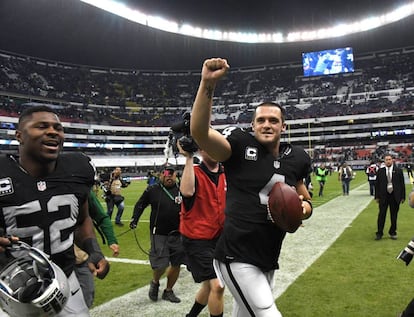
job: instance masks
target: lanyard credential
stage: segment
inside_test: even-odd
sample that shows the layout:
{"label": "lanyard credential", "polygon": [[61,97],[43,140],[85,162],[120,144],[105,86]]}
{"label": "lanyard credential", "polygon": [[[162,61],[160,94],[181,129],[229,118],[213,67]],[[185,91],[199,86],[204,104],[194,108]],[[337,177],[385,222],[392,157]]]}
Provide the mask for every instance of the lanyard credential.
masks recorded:
{"label": "lanyard credential", "polygon": [[172,201],[175,201],[174,197],[173,197],[169,191],[161,184],[160,185],[160,186],[167,195]]}
{"label": "lanyard credential", "polygon": [[160,185],[160,186],[167,195],[171,200],[178,204],[180,204],[182,200],[181,197],[180,192],[178,192],[178,196],[174,198],[168,190],[161,184]]}

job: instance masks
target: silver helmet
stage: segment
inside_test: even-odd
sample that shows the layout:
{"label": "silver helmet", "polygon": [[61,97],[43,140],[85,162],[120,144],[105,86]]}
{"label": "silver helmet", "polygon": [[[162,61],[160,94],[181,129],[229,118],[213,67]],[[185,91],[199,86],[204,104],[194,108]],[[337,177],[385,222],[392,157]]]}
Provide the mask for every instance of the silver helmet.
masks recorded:
{"label": "silver helmet", "polygon": [[0,304],[3,310],[8,313],[11,317],[23,317],[54,316],[60,312],[64,307],[69,296],[69,285],[67,277],[64,273],[56,264],[49,260],[48,256],[40,250],[22,242],[12,243],[12,245],[9,249],[10,253],[14,259],[5,265],[0,272]]}

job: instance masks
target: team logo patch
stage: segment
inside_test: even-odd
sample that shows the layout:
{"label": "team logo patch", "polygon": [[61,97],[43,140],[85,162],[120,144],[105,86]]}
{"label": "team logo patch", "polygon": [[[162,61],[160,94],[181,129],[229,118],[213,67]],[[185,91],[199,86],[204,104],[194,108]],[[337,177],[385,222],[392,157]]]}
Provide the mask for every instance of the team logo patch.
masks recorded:
{"label": "team logo patch", "polygon": [[274,167],[275,169],[279,169],[280,167],[280,162],[278,161],[274,161]]}
{"label": "team logo patch", "polygon": [[246,147],[245,154],[245,159],[248,160],[253,161],[257,161],[258,157],[258,149],[254,147]]}
{"label": "team logo patch", "polygon": [[44,181],[41,181],[37,182],[37,187],[39,191],[45,191],[47,189],[46,182]]}
{"label": "team logo patch", "polygon": [[14,190],[11,178],[7,177],[8,178],[4,178],[0,179],[0,196],[4,196],[6,195],[13,194],[14,192]]}

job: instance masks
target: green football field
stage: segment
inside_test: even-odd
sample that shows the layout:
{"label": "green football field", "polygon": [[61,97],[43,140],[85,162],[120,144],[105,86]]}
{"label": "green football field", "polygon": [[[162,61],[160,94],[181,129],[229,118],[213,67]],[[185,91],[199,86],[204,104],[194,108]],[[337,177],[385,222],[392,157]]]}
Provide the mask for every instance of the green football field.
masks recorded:
{"label": "green football field", "polygon": [[[284,317],[302,316],[332,316],[337,317],[396,316],[414,296],[414,288],[410,279],[414,276],[414,263],[406,267],[403,261],[395,259],[399,252],[403,249],[414,234],[414,210],[405,203],[401,206],[398,221],[398,240],[394,241],[385,237],[380,241],[374,241],[376,227],[377,205],[373,199],[369,204],[326,252],[321,255],[276,301],[278,306]],[[124,227],[114,227],[121,249],[120,258],[136,260],[148,260],[147,252],[149,248],[149,207],[143,215],[136,230],[129,230],[128,224],[135,203],[146,186],[145,181],[134,181],[124,192],[125,200]],[[111,262],[111,271],[104,280],[96,280],[96,293],[95,306],[106,302],[143,286],[147,287],[152,274],[149,265],[115,262]],[[341,185],[337,178],[337,172],[328,178],[323,197],[313,197],[314,208],[322,205],[342,194]],[[367,182],[364,172],[358,172],[356,177],[351,183],[351,190]],[[102,246],[106,256],[112,257],[108,246]],[[313,177],[314,191],[317,195],[318,187]],[[411,189],[412,185],[407,185],[407,196]],[[312,247],[304,242],[302,248]],[[298,249],[298,261],[300,261],[300,249]],[[388,218],[385,227],[389,225]]]}

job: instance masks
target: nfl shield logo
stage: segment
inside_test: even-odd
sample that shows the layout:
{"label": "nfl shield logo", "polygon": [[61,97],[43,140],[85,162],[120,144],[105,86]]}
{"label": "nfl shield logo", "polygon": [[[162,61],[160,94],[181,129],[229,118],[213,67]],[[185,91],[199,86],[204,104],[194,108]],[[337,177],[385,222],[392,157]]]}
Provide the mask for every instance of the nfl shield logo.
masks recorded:
{"label": "nfl shield logo", "polygon": [[4,178],[0,179],[0,196],[2,196],[14,193],[14,191],[13,184],[11,178],[7,177],[8,178]]}
{"label": "nfl shield logo", "polygon": [[280,162],[278,161],[274,161],[274,165],[275,169],[279,169],[280,167]]}
{"label": "nfl shield logo", "polygon": [[46,182],[44,181],[41,181],[37,182],[37,187],[39,191],[43,191],[46,190],[47,186],[46,188]]}

